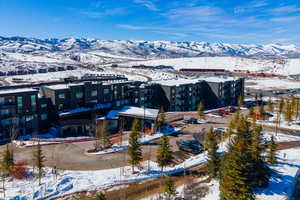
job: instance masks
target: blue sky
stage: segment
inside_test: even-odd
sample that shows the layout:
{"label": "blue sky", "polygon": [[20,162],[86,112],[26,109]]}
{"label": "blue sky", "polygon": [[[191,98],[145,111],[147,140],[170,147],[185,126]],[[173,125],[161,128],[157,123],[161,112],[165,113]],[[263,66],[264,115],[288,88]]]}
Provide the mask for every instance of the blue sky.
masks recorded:
{"label": "blue sky", "polygon": [[43,38],[55,37],[59,38],[72,37],[87,37],[112,40],[118,39],[151,40],[196,41],[239,43],[254,43],[263,44],[270,43],[295,44],[300,46],[300,0],[255,0],[251,1],[229,0],[0,0],[0,36],[21,36]]}

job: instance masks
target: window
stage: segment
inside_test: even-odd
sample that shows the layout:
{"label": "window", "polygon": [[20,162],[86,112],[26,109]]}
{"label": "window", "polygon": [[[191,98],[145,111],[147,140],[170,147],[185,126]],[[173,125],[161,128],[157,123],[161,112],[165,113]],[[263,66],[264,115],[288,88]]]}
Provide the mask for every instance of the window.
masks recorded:
{"label": "window", "polygon": [[32,106],[36,106],[36,95],[31,95],[31,104]]}
{"label": "window", "polygon": [[109,94],[109,90],[110,89],[106,88],[104,90],[104,95],[105,95]]}
{"label": "window", "polygon": [[1,111],[1,115],[9,115],[10,114],[10,110],[8,109],[4,109],[2,110]]}
{"label": "window", "polygon": [[118,108],[121,104],[120,101],[116,101],[116,105]]}
{"label": "window", "polygon": [[4,97],[0,97],[0,105],[3,105],[5,101]]}
{"label": "window", "polygon": [[5,119],[1,121],[2,126],[8,126],[12,125],[12,119]]}
{"label": "window", "polygon": [[41,108],[46,108],[47,106],[47,104],[41,104]]}
{"label": "window", "polygon": [[83,98],[83,92],[76,92],[75,96],[76,96],[77,99]]}
{"label": "window", "polygon": [[41,120],[47,120],[47,114],[43,113],[42,115],[41,113]]}
{"label": "window", "polygon": [[61,99],[65,99],[65,93],[62,93],[58,94],[58,97]]}
{"label": "window", "polygon": [[29,115],[27,116],[26,117],[26,122],[32,121],[34,118],[34,116],[33,115]]}
{"label": "window", "polygon": [[59,104],[58,106],[58,110],[63,110],[64,106],[63,104]]}
{"label": "window", "polygon": [[17,106],[19,109],[23,107],[23,97],[22,96],[18,96],[17,99]]}
{"label": "window", "polygon": [[96,97],[97,95],[97,90],[93,90],[91,93],[91,95],[92,97]]}

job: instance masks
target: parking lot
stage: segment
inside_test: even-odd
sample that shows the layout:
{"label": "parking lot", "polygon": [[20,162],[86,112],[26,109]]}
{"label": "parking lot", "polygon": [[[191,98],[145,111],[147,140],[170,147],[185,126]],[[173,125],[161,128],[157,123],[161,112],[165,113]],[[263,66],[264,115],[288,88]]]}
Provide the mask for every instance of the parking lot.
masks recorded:
{"label": "parking lot", "polygon": [[[87,155],[84,153],[87,149],[91,149],[94,145],[94,141],[84,142],[72,143],[49,145],[43,146],[43,151],[46,158],[45,166],[56,167],[59,169],[70,170],[87,170],[108,169],[128,165],[128,160],[127,151],[125,151],[103,155]],[[219,118],[213,117],[205,114],[205,118],[209,123],[201,124],[186,124],[183,119],[175,121],[170,123],[171,125],[182,126],[182,133],[176,136],[169,136],[171,146],[175,158],[173,162],[178,163],[192,155],[191,153],[179,150],[177,143],[178,141],[193,140],[195,134],[199,138],[203,139],[206,130],[207,130],[211,127],[225,127],[232,114]],[[14,149],[16,161],[25,161],[32,164],[32,158],[34,147],[19,148],[15,146]],[[156,162],[156,154],[158,147],[160,141],[155,141],[150,144],[142,146],[144,158],[146,160],[150,159]],[[187,112],[189,113],[180,113],[186,117],[196,117],[196,113]],[[5,146],[1,146],[0,149],[3,153]],[[126,135],[122,137],[126,139]]]}

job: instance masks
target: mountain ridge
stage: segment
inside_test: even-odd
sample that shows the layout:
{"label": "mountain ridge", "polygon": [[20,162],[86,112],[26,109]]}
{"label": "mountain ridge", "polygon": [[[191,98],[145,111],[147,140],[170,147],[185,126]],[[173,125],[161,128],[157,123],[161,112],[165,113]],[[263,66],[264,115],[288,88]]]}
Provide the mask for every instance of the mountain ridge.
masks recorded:
{"label": "mountain ridge", "polygon": [[0,36],[0,53],[14,53],[31,54],[36,53],[40,54],[47,53],[61,53],[69,52],[74,53],[93,51],[97,50],[101,52],[119,56],[140,58],[147,59],[176,58],[184,57],[225,56],[233,56],[253,58],[300,58],[300,48],[293,44],[288,45],[274,44],[258,45],[260,44],[243,44],[213,43],[198,41],[185,42],[163,41],[130,40],[101,40],[93,38],[67,38],[59,39],[55,38],[41,39],[17,36],[9,37]]}

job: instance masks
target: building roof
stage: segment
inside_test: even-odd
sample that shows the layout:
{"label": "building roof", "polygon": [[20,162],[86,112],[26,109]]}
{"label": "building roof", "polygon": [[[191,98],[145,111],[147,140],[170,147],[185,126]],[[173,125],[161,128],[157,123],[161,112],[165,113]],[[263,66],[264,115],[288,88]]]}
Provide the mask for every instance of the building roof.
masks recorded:
{"label": "building roof", "polygon": [[12,94],[21,93],[34,92],[38,92],[38,90],[37,89],[29,88],[18,88],[14,89],[5,89],[1,90],[0,88],[0,95]]}
{"label": "building roof", "polygon": [[230,77],[224,76],[226,77],[220,76],[210,76],[208,77],[203,77],[199,78],[199,80],[203,80],[207,82],[214,82],[219,83],[229,81],[234,81],[239,79],[240,78]]}
{"label": "building roof", "polygon": [[202,82],[201,81],[200,79],[170,79],[172,80],[167,80],[153,81],[153,83],[155,83],[165,86],[176,86],[190,84],[194,84],[198,82]]}
{"label": "building roof", "polygon": [[57,90],[68,89],[69,88],[69,84],[56,84],[58,85],[53,85],[45,86],[43,87],[53,90]]}
{"label": "building roof", "polygon": [[118,112],[119,117],[120,116],[124,116],[136,118],[143,119],[149,119],[154,120],[158,117],[159,111],[158,109],[153,109],[138,107],[128,106],[124,106],[120,112]]}

